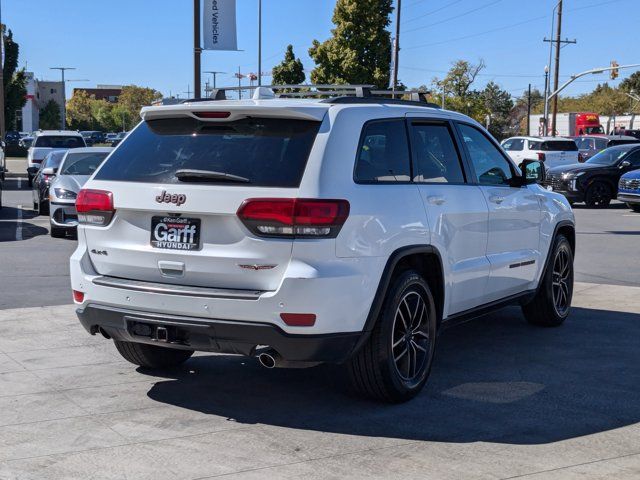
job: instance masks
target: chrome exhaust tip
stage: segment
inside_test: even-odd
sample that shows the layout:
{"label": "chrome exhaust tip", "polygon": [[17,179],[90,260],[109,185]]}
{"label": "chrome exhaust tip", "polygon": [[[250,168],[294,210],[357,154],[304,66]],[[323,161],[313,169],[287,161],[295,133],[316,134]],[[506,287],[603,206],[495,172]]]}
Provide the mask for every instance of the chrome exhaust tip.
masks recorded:
{"label": "chrome exhaust tip", "polygon": [[276,366],[276,360],[275,355],[269,352],[263,352],[258,355],[258,360],[261,365],[266,368],[271,369],[275,368]]}

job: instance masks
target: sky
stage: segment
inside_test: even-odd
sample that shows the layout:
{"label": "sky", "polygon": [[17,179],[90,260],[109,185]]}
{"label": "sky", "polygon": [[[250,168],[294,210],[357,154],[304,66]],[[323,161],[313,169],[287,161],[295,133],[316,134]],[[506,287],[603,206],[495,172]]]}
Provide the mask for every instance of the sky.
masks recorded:
{"label": "sky", "polygon": [[[60,79],[60,73],[49,68],[59,66],[76,67],[66,75],[71,80],[67,86],[68,93],[75,87],[90,87],[100,84],[137,85],[155,88],[167,96],[171,94],[186,98],[193,85],[193,2],[189,0],[2,0],[2,21],[14,32],[14,38],[20,45],[20,64],[41,79]],[[407,86],[430,85],[434,77],[442,77],[455,60],[464,59],[473,62],[484,60],[486,68],[478,80],[478,88],[492,80],[516,97],[530,84],[542,90],[544,83],[544,66],[549,63],[549,44],[542,39],[551,35],[552,11],[558,0],[404,0],[402,4],[399,79]],[[561,81],[573,74],[596,67],[607,66],[614,58],[620,64],[640,63],[638,28],[640,11],[630,5],[640,0],[564,0],[563,38],[576,39],[578,43],[562,48]],[[314,65],[307,52],[314,39],[329,39],[334,0],[263,0],[263,72],[282,60],[287,44],[293,44],[295,54],[302,59],[308,76]],[[233,72],[257,72],[257,0],[237,0],[238,34],[238,52],[204,51],[202,57],[202,69],[229,72],[218,77],[218,85],[237,85]],[[608,81],[608,74],[587,76],[573,83],[565,92],[572,95],[591,91],[600,82]],[[622,71],[614,85],[635,70]]]}

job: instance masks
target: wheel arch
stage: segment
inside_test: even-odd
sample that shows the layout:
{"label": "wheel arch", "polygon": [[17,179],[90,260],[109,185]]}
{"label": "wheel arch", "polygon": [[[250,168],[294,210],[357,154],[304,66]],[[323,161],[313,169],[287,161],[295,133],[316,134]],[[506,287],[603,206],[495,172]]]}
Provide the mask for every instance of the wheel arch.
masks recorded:
{"label": "wheel arch", "polygon": [[414,269],[421,274],[429,286],[435,301],[439,327],[442,320],[445,297],[445,285],[442,259],[439,251],[431,245],[412,245],[399,248],[391,254],[385,266],[360,338],[354,348],[352,353],[356,353],[368,338],[376,323],[383,306],[387,292],[395,278],[406,270]]}
{"label": "wheel arch", "polygon": [[570,245],[574,259],[575,259],[576,249],[576,245],[575,224],[568,220],[561,220],[555,225],[553,234],[549,247],[542,272],[540,276],[536,290],[537,291],[541,288],[547,271],[549,267],[552,255],[552,249],[558,235],[563,235],[568,241]]}

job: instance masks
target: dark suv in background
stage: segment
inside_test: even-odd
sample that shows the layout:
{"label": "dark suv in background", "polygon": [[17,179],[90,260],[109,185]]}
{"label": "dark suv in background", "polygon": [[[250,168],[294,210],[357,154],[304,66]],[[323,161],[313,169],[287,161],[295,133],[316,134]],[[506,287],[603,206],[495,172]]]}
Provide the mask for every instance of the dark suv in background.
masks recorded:
{"label": "dark suv in background", "polygon": [[562,194],[568,199],[570,203],[585,202],[587,206],[592,207],[598,206],[605,207],[617,196],[620,177],[631,170],[640,169],[640,143],[636,143],[611,147],[595,155],[583,163],[553,168],[548,171],[544,185],[549,189]]}
{"label": "dark suv in background", "polygon": [[632,136],[620,135],[602,136],[604,135],[584,135],[586,136],[571,137],[575,142],[581,154],[581,158],[585,161],[602,151],[613,146],[630,144],[635,143],[640,143],[640,139],[636,138]]}

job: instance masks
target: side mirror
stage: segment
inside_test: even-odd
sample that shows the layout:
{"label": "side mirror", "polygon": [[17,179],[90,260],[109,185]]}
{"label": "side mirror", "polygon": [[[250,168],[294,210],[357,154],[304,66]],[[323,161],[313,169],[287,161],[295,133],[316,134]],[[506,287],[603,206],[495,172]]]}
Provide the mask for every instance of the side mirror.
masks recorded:
{"label": "side mirror", "polygon": [[623,169],[631,166],[631,163],[629,161],[625,160],[620,163],[619,168]]}
{"label": "side mirror", "polygon": [[545,167],[543,163],[537,160],[524,160],[520,165],[521,172],[522,174],[523,184],[526,185],[538,183],[540,184],[544,182],[546,177],[546,172]]}
{"label": "side mirror", "polygon": [[47,167],[42,170],[42,174],[51,176],[56,174],[57,171],[58,170],[51,167]]}

